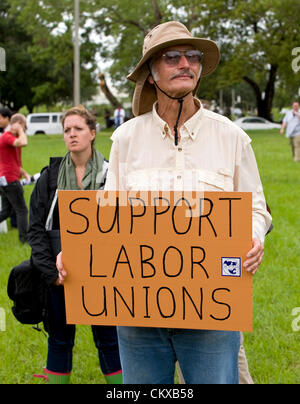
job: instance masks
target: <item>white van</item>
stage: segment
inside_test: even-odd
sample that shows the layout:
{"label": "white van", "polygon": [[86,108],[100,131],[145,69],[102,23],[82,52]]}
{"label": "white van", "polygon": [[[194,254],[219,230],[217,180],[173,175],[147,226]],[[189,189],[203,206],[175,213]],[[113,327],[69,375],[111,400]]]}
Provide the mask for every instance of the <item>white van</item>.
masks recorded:
{"label": "white van", "polygon": [[63,131],[61,123],[62,113],[54,112],[52,113],[35,113],[27,115],[27,135],[44,134],[50,135],[55,134],[63,134]]}

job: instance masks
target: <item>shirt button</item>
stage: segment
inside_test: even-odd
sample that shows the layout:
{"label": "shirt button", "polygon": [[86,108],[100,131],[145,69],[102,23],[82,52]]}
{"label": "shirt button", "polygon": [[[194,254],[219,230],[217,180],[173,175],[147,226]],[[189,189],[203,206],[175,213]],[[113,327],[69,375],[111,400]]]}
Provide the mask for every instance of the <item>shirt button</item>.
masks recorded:
{"label": "shirt button", "polygon": [[181,146],[180,148],[179,146],[178,151],[181,152],[182,150]]}
{"label": "shirt button", "polygon": [[178,175],[177,178],[179,180],[183,177],[180,175]]}

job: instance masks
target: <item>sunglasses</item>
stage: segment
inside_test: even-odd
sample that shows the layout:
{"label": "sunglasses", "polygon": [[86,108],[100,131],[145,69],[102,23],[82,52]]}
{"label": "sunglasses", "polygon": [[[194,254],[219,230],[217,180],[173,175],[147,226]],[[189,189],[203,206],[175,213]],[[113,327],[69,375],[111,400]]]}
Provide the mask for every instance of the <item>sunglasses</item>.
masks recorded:
{"label": "sunglasses", "polygon": [[199,64],[201,61],[203,57],[203,53],[201,51],[197,50],[187,50],[183,51],[175,50],[170,50],[161,55],[167,65],[172,66],[176,66],[179,62],[182,56],[184,56],[190,65],[191,64]]}

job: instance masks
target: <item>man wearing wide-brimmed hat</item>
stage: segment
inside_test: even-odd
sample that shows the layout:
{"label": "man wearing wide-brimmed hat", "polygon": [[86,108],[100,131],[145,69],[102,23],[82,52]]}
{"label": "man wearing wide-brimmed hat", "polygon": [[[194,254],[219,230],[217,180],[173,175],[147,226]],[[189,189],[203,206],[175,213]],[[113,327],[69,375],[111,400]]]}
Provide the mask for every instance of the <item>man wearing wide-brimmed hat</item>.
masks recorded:
{"label": "man wearing wide-brimmed hat", "polygon": [[[246,270],[254,274],[262,260],[264,238],[272,220],[267,211],[262,187],[255,159],[248,136],[228,119],[204,109],[195,95],[201,78],[213,72],[219,63],[220,55],[217,45],[211,40],[193,37],[186,27],[178,22],[172,21],[157,26],[145,37],[142,58],[128,78],[136,83],[132,106],[135,118],[123,124],[114,132],[106,189],[111,190],[245,191],[253,193],[253,246],[244,265]],[[240,346],[240,333],[233,332],[124,327],[119,327],[118,331],[121,357],[125,383],[173,383],[175,360],[179,361],[186,383],[238,383],[238,354]]]}

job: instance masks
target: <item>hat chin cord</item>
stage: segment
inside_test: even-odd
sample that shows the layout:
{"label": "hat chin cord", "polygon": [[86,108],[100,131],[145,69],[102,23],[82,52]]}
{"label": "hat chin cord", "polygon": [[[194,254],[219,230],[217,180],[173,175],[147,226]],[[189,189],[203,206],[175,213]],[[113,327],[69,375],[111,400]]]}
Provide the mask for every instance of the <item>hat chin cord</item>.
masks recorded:
{"label": "hat chin cord", "polygon": [[177,100],[179,104],[179,108],[177,117],[176,122],[173,129],[174,129],[174,132],[175,146],[178,146],[178,127],[179,121],[182,111],[184,98],[189,95],[192,91],[190,91],[186,94],[180,97],[175,97],[171,96],[159,87],[155,80],[153,78],[154,84],[163,94],[164,94],[169,98],[175,100]]}

